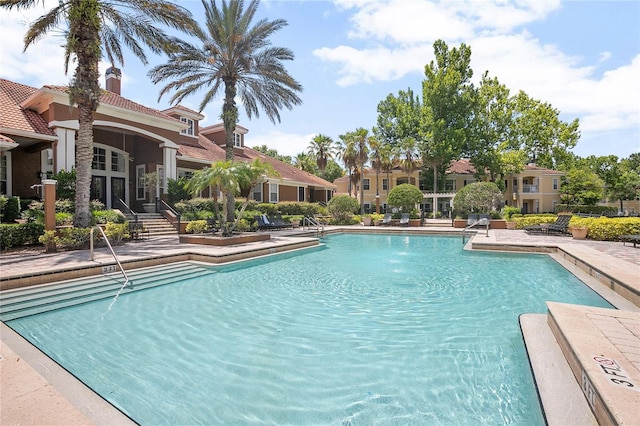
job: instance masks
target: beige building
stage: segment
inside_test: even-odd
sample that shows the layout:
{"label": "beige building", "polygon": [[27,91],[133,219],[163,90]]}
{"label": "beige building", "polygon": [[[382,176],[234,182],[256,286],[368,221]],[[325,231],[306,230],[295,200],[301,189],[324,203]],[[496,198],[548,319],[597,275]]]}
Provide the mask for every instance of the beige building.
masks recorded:
{"label": "beige building", "polygon": [[[444,191],[434,194],[431,187],[427,188],[424,182],[420,180],[421,168],[408,175],[397,166],[388,173],[380,172],[376,178],[375,170],[365,170],[362,185],[364,192],[365,209],[375,212],[378,205],[381,211],[386,210],[388,193],[394,187],[404,183],[408,183],[418,186],[424,195],[424,200],[420,207],[422,211],[429,213],[433,212],[433,206],[444,215],[448,215],[452,208],[453,199],[457,191],[466,185],[477,181],[474,176],[475,170],[469,159],[462,159],[453,162],[447,170]],[[523,213],[554,212],[556,204],[560,203],[560,177],[565,173],[528,164],[521,173],[510,175],[505,180],[504,204],[520,208]],[[359,197],[359,183],[357,188],[349,190],[349,176],[343,176],[335,181],[337,194],[350,194],[355,197]]]}

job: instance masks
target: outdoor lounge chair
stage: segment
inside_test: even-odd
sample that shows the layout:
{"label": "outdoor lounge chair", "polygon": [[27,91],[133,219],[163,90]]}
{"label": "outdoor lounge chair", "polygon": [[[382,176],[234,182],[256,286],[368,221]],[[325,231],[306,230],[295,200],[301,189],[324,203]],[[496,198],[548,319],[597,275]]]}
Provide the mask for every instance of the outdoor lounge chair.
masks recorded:
{"label": "outdoor lounge chair", "polygon": [[387,226],[391,224],[392,220],[392,214],[390,213],[386,213],[384,217],[380,223],[378,224],[382,226]]}
{"label": "outdoor lounge chair", "polygon": [[479,219],[479,218],[478,214],[469,214],[467,220],[467,226],[469,226],[476,225]]}
{"label": "outdoor lounge chair", "polygon": [[477,225],[481,226],[485,226],[489,224],[490,222],[491,217],[490,214],[480,214],[479,217],[479,221],[478,219]]}
{"label": "outdoor lounge chair", "polygon": [[290,222],[286,222],[281,216],[282,215],[277,215],[274,217],[271,216],[267,217],[269,223],[274,226],[278,228],[291,228],[294,226]]}
{"label": "outdoor lounge chair", "polygon": [[627,242],[633,243],[633,245],[634,249],[638,243],[639,245],[640,241],[640,235],[622,235],[618,238],[622,241],[623,241],[623,245],[626,245],[626,241]]}
{"label": "outdoor lounge chair", "polygon": [[402,213],[401,216],[399,223],[400,226],[408,226],[409,224],[409,220],[410,216],[409,213]]}
{"label": "outdoor lounge chair", "polygon": [[549,224],[545,224],[530,226],[525,227],[524,229],[527,234],[539,234],[548,235],[552,233],[559,234],[566,234],[568,231],[568,226],[571,219],[572,215],[559,215],[554,223]]}
{"label": "outdoor lounge chair", "polygon": [[274,230],[278,229],[278,227],[268,221],[267,217],[264,215],[257,215],[253,217],[258,224],[258,230]]}

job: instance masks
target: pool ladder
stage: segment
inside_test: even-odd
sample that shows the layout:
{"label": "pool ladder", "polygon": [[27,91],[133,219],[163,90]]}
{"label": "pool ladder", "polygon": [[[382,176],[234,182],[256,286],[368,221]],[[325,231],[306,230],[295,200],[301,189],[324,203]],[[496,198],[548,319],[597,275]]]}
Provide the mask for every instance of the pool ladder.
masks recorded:
{"label": "pool ladder", "polygon": [[121,288],[122,290],[125,286],[130,288],[134,287],[130,283],[129,277],[127,275],[123,267],[107,237],[103,229],[99,226],[94,226],[96,227],[91,228],[90,235],[90,260],[93,261],[94,259],[94,237],[93,239],[94,230],[98,229],[101,233],[111,253],[125,280]]}
{"label": "pool ladder", "polygon": [[304,217],[303,220],[303,230],[307,227],[311,228],[314,227],[316,228],[316,234],[317,238],[323,237],[324,235],[324,225],[314,218],[310,216],[308,217]]}

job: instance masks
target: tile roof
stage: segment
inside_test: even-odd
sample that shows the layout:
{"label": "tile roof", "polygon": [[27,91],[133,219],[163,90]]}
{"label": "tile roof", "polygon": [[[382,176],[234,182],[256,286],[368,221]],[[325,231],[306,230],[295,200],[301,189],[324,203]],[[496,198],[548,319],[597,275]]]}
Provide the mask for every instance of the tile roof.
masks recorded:
{"label": "tile roof", "polygon": [[[312,186],[333,187],[333,184],[319,177],[298,169],[288,164],[263,154],[246,146],[241,153],[236,153],[234,160],[239,161],[251,162],[258,158],[262,161],[271,164],[275,170],[280,174],[279,178],[285,181],[289,181],[307,184]],[[200,135],[198,141],[198,145],[190,145],[180,144],[178,151],[178,156],[187,161],[190,159],[203,160],[210,162],[225,160],[225,150],[220,146],[212,142],[204,136]]]}
{"label": "tile roof", "polygon": [[[50,136],[55,136],[55,133],[48,127],[48,123],[38,114],[34,111],[21,108],[20,104],[39,89],[17,83],[4,79],[0,79],[0,110],[3,112],[0,115],[0,127],[25,132],[35,133]],[[11,133],[9,130],[3,133]]]}
{"label": "tile roof", "polygon": [[[100,101],[101,104],[108,105],[120,108],[150,116],[174,122],[180,122],[180,121],[160,111],[137,103],[112,92],[103,89],[101,94]],[[64,93],[67,93],[68,88],[67,86],[45,85],[44,88]]]}

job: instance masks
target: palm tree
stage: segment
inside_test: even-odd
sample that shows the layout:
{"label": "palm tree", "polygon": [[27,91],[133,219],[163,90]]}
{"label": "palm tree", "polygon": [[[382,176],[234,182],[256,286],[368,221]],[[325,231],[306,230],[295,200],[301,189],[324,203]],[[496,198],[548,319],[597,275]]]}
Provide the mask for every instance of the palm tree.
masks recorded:
{"label": "palm tree", "polygon": [[296,155],[293,160],[293,166],[299,169],[307,172],[313,174],[315,171],[315,165],[312,158],[308,154],[303,152]]}
{"label": "palm tree", "polygon": [[338,149],[340,157],[344,164],[346,169],[349,176],[348,183],[348,195],[351,196],[352,184],[358,183],[356,178],[354,183],[354,178],[357,174],[355,173],[357,168],[355,147],[353,141],[353,140],[348,132],[347,134],[338,136],[342,140]]}
{"label": "palm tree", "polygon": [[[31,24],[24,38],[25,49],[63,24],[65,37],[65,72],[68,72],[69,62],[73,58],[77,65],[68,91],[71,105],[77,105],[79,126],[76,144],[76,186],[74,226],[87,228],[91,223],[91,215],[89,207],[90,196],[91,166],[93,158],[93,122],[101,94],[98,63],[105,55],[110,64],[124,64],[122,49],[123,42],[144,64],[148,62],[142,45],[147,46],[154,53],[168,52],[174,40],[153,23],[159,23],[182,31],[193,32],[198,27],[187,10],[169,1],[159,0],[59,0],[56,6]],[[19,10],[30,8],[41,2],[33,0],[0,0],[0,7]]]}
{"label": "palm tree", "polygon": [[[250,201],[251,194],[256,185],[266,177],[279,175],[269,163],[262,162],[259,158],[250,163],[245,162],[221,161],[212,163],[211,167],[196,171],[186,185],[186,189],[195,194],[209,187],[214,187],[214,202],[216,217],[220,218],[223,236],[228,236],[232,234],[238,222],[242,217],[246,208]],[[223,214],[219,215],[217,197],[220,190],[233,200],[236,193],[245,199],[237,217],[234,209],[229,216],[227,209],[229,203],[223,202]],[[231,221],[226,220],[230,216],[234,217]]]}
{"label": "palm tree", "polygon": [[395,165],[394,150],[392,146],[388,144],[384,144],[380,152],[380,164],[381,170],[385,172],[387,177],[387,184],[386,195],[388,200],[389,192],[391,187],[391,183],[390,176],[392,170]]}
{"label": "palm tree", "polygon": [[[361,214],[364,214],[364,190],[362,182],[364,175],[364,167],[369,157],[369,139],[368,130],[363,128],[359,128],[352,132],[348,132],[344,137],[346,145],[346,153],[348,156],[349,161],[351,161],[357,173],[358,178],[357,182],[360,182],[360,206]],[[345,158],[345,154],[343,154],[343,159]]]}
{"label": "palm tree", "polygon": [[318,167],[323,178],[325,177],[325,170],[329,159],[334,158],[334,141],[326,135],[318,134],[311,141],[308,148],[308,154],[315,158]]}
{"label": "palm tree", "polygon": [[374,136],[370,136],[369,140],[371,167],[375,170],[376,188],[376,213],[379,213],[379,174],[382,169],[382,161],[383,151],[385,146]]}
{"label": "palm tree", "polygon": [[[259,109],[263,110],[272,122],[280,121],[280,108],[291,109],[302,102],[297,93],[303,88],[285,69],[282,62],[295,59],[291,49],[272,46],[269,37],[288,24],[282,18],[271,21],[264,19],[252,24],[260,1],[252,0],[245,10],[243,0],[222,0],[220,9],[214,0],[202,0],[206,20],[205,29],[198,32],[200,47],[184,42],[178,44],[175,52],[170,55],[167,63],[153,68],[149,74],[154,83],[169,82],[160,92],[160,97],[174,90],[171,102],[176,103],[204,88],[205,94],[199,106],[200,112],[220,93],[224,90],[224,99],[221,116],[226,134],[226,159],[232,161],[234,157],[234,133],[238,120],[237,95],[244,106],[248,118],[259,117]],[[233,198],[228,196],[229,216],[233,213]]]}

